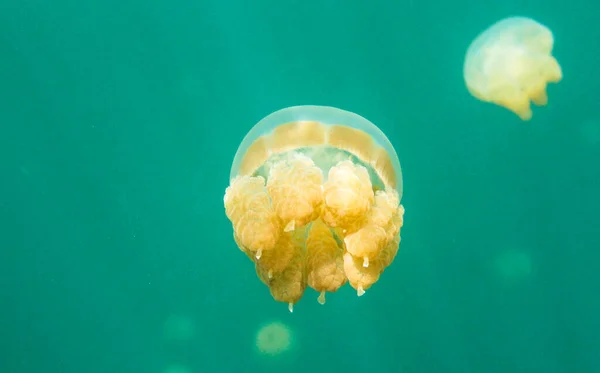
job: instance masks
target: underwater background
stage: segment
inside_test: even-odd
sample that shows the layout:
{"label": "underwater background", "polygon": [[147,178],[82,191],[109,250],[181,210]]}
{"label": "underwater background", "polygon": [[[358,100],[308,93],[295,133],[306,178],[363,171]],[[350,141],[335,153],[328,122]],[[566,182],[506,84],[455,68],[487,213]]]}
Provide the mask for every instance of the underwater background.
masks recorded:
{"label": "underwater background", "polygon": [[[129,0],[78,1],[5,0],[0,3],[0,367],[3,373],[230,372],[355,372],[600,373],[600,217],[600,71],[600,5],[590,0],[333,1]],[[233,240],[231,224],[224,215],[223,198],[235,150],[249,129],[265,115],[285,107],[308,104],[335,106],[364,116],[384,131],[396,149],[403,168],[405,217],[400,252],[376,285],[360,298],[347,284],[320,306],[310,289],[290,314],[285,304],[275,302]],[[554,55],[563,68],[564,80],[548,87],[549,105],[534,109],[533,119],[525,123],[507,109],[475,100],[465,88],[461,70],[468,44],[483,30],[500,19],[515,15],[529,16],[551,28],[555,38]],[[289,350],[273,357],[259,352],[255,340],[258,329],[275,321],[289,330]]]}

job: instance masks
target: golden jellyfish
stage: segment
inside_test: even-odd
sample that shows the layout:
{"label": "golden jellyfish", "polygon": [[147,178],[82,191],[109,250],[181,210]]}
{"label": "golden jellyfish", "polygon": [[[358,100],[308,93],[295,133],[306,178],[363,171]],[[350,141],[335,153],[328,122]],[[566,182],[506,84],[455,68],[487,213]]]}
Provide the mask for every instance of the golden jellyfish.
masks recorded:
{"label": "golden jellyfish", "polygon": [[552,32],[545,26],[529,18],[523,17],[511,17],[499,21],[480,33],[469,47],[466,54],[463,73],[467,88],[472,95],[481,101],[493,103],[511,110],[523,120],[528,120],[532,117],[531,102],[539,106],[545,106],[548,101],[546,89],[548,83],[558,83],[562,78],[561,67],[551,53],[553,48],[554,40]]}
{"label": "golden jellyfish", "polygon": [[289,350],[291,346],[292,340],[291,333],[288,327],[284,324],[280,322],[273,322],[260,328],[256,335],[256,346],[259,352],[263,354],[272,356],[281,354]]}
{"label": "golden jellyfish", "polygon": [[359,115],[332,107],[316,106],[296,106],[277,111],[264,118],[251,129],[239,146],[232,165],[229,185],[225,192],[224,203],[227,217],[231,221],[237,245],[254,264],[257,275],[268,287],[273,298],[277,301],[287,303],[291,313],[308,286],[319,293],[318,302],[324,305],[326,292],[335,292],[347,282],[361,295],[377,281],[385,268],[391,264],[398,250],[404,210],[400,202],[402,195],[402,178],[400,164],[395,150],[383,132],[372,123]]}

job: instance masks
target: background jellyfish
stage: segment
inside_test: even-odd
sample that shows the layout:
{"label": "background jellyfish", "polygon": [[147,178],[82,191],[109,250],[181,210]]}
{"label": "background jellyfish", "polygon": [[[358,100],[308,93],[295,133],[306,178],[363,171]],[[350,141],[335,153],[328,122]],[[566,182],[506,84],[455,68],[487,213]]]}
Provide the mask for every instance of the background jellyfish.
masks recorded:
{"label": "background jellyfish", "polygon": [[266,117],[250,130],[239,147],[232,165],[230,184],[226,191],[224,199],[226,214],[233,226],[235,240],[239,248],[253,261],[258,276],[269,288],[274,299],[288,304],[290,312],[303,295],[307,286],[317,290],[319,303],[325,304],[325,292],[334,292],[347,282],[361,295],[378,280],[385,268],[391,264],[398,250],[404,210],[400,202],[402,194],[401,168],[396,152],[385,135],[372,123],[358,115],[331,107],[311,106],[297,106],[278,111]]}
{"label": "background jellyfish", "polygon": [[475,97],[483,101],[493,103],[511,110],[523,120],[529,120],[532,115],[530,101],[537,105],[542,106],[546,105],[548,101],[546,90],[547,84],[559,82],[562,78],[561,68],[556,60],[551,54],[554,42],[552,33],[547,27],[529,18],[521,17],[510,17],[497,22],[484,31],[472,42],[467,51],[464,64],[464,78],[469,92]]}
{"label": "background jellyfish", "polygon": [[262,327],[258,331],[256,335],[256,347],[261,354],[272,356],[278,355],[289,350],[291,346],[292,340],[290,329],[285,324],[276,321]]}

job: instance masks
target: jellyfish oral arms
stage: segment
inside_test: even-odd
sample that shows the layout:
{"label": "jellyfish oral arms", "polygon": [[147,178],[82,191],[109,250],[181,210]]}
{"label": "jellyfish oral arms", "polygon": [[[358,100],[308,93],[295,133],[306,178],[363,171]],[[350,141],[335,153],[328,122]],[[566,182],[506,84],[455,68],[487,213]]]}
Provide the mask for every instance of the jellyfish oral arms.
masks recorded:
{"label": "jellyfish oral arms", "polygon": [[478,35],[468,48],[465,59],[463,71],[465,83],[471,95],[482,101],[496,104],[513,112],[523,120],[528,120],[532,118],[531,102],[539,106],[545,106],[548,101],[546,88],[549,83],[558,83],[562,78],[562,70],[556,59],[552,55],[554,40],[552,32],[545,26],[529,18],[523,17],[510,17],[497,22]]}
{"label": "jellyfish oral arms", "polygon": [[233,227],[235,242],[253,263],[259,279],[268,286],[274,299],[288,304],[290,312],[309,286],[318,293],[318,303],[325,304],[325,293],[336,291],[347,282],[361,295],[378,280],[383,272],[392,262],[399,248],[404,209],[400,202],[402,195],[402,178],[400,164],[395,151],[387,138],[374,124],[355,114],[331,107],[313,106],[296,106],[275,112],[265,118],[250,130],[239,147],[232,166],[229,185],[224,196],[225,212]]}

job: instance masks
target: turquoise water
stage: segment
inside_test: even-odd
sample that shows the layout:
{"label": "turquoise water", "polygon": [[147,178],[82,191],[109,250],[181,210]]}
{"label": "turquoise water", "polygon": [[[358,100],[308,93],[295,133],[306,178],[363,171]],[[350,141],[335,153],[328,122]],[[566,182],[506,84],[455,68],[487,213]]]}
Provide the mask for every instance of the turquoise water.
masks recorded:
{"label": "turquoise water", "polygon": [[[177,372],[353,372],[594,373],[600,371],[599,224],[600,141],[599,86],[600,31],[597,5],[591,1],[315,1],[74,1],[4,0],[0,8],[0,371],[8,373],[62,373]],[[378,283],[360,299],[348,285],[319,306],[314,292],[309,290],[291,315],[286,305],[275,302],[235,243],[222,203],[235,151],[248,130],[263,117],[283,107],[306,104],[335,106],[362,115],[380,127],[394,145],[403,167],[405,216],[400,253]],[[491,23],[511,15],[527,15],[545,24],[555,33],[555,55],[563,69],[564,81],[549,87],[549,106],[535,109],[531,122],[523,122],[507,110],[478,101],[469,95],[462,79],[463,57],[470,42]],[[281,321],[291,331],[291,350],[275,358],[257,353],[254,337],[263,324]]]}

